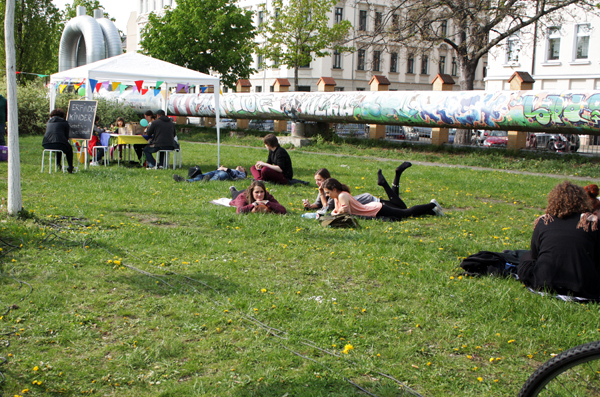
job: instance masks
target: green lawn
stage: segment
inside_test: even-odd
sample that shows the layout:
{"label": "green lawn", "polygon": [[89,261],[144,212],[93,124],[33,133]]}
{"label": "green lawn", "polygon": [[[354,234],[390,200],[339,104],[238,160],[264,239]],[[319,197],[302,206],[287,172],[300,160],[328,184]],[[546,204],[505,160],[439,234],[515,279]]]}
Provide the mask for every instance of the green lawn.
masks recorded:
{"label": "green lawn", "polygon": [[[447,211],[447,217],[426,217],[395,223],[360,221],[362,229],[323,229],[317,221],[300,218],[303,197],[314,201],[317,192],[311,177],[316,169],[327,166],[333,176],[350,185],[354,193],[369,192],[382,196],[375,174],[380,167],[390,180],[399,161],[427,156],[408,150],[392,150],[384,156],[398,161],[381,162],[370,158],[319,155],[307,150],[291,150],[296,178],[312,181],[310,186],[269,186],[269,190],[289,211],[288,215],[236,215],[235,209],[209,204],[210,200],[227,196],[230,182],[174,183],[171,171],[101,166],[72,175],[40,173],[41,137],[20,138],[23,200],[27,216],[19,220],[1,215],[0,300],[11,311],[0,313],[0,328],[1,336],[0,355],[9,361],[0,368],[6,379],[0,390],[6,396],[98,395],[109,396],[345,396],[362,395],[352,382],[377,396],[403,395],[399,381],[426,396],[514,396],[533,369],[556,353],[578,344],[600,339],[598,306],[568,303],[532,294],[514,280],[491,278],[472,279],[460,276],[459,259],[480,250],[527,249],[535,217],[543,213],[547,192],[561,179],[465,169],[412,166],[401,179],[402,196],[409,205],[425,203],[435,197]],[[184,169],[176,171],[187,175],[187,166],[200,165],[204,171],[216,168],[216,146],[183,142]],[[248,166],[267,157],[266,149],[221,146],[221,163]],[[2,191],[6,192],[7,163],[0,163]],[[240,189],[249,185],[249,180],[234,183]]]}

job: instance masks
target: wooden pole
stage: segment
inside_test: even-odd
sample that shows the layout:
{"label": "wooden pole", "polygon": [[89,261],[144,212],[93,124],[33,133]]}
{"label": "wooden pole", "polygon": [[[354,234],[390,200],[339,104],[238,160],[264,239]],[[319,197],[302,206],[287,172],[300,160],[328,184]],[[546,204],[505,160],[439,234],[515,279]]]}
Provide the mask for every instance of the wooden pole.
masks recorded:
{"label": "wooden pole", "polygon": [[22,208],[21,180],[20,175],[20,164],[18,126],[18,118],[16,76],[16,58],[14,40],[14,14],[15,0],[6,0],[4,32],[5,36],[6,68],[7,90],[7,121],[8,143],[8,193],[7,210],[9,214],[16,215]]}

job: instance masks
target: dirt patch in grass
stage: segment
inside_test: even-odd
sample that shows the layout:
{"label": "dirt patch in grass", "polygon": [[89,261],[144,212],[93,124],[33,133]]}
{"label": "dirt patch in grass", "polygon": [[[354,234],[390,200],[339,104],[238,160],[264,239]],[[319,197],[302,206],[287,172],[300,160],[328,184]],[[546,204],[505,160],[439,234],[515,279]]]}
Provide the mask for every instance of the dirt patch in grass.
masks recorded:
{"label": "dirt patch in grass", "polygon": [[176,227],[179,225],[177,224],[172,222],[168,222],[161,219],[157,217],[140,215],[135,213],[128,213],[127,216],[132,217],[132,216],[137,217],[139,222],[145,224],[150,224],[158,226],[169,227]]}

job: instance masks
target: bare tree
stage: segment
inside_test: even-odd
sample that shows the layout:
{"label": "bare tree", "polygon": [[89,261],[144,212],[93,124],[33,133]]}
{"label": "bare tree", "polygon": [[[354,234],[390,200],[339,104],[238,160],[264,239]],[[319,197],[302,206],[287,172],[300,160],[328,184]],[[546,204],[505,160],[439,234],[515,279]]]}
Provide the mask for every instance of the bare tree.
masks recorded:
{"label": "bare tree", "polygon": [[[456,54],[460,75],[459,82],[461,90],[472,90],[474,86],[475,74],[479,61],[493,48],[509,37],[524,28],[537,23],[550,22],[555,23],[566,15],[566,11],[575,6],[582,7],[588,11],[597,10],[596,1],[584,0],[536,0],[532,1],[512,0],[388,0],[385,18],[385,29],[364,34],[362,38],[368,35],[373,43],[397,44],[412,49],[417,49],[424,54],[435,48],[446,45]],[[457,134],[457,143],[468,143],[466,134]],[[370,6],[375,7],[374,2]]]}

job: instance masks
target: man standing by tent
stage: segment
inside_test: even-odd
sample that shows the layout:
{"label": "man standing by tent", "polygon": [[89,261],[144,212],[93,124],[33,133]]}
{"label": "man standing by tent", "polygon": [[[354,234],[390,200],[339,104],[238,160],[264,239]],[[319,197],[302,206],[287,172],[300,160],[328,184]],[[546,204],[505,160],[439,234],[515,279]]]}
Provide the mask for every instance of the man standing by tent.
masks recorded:
{"label": "man standing by tent", "polygon": [[[176,144],[175,141],[175,126],[171,119],[166,116],[164,110],[158,110],[156,113],[157,119],[151,123],[146,132],[149,137],[149,143],[143,150],[144,154],[146,155],[147,169],[156,169],[156,162],[152,155],[152,154],[162,150],[174,150]],[[159,167],[164,167],[169,166],[166,164],[160,164],[161,160],[159,157]]]}

